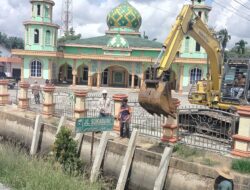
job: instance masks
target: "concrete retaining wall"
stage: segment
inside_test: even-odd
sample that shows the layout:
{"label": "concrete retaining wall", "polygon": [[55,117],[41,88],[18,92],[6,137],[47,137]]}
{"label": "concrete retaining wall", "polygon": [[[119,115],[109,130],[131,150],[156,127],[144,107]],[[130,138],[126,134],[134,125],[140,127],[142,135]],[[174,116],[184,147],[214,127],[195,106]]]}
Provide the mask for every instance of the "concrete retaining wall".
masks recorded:
{"label": "concrete retaining wall", "polygon": [[[213,186],[214,180],[217,175],[214,169],[212,168],[188,162],[174,158],[171,158],[169,171],[164,189],[169,190],[212,190]],[[153,188],[157,170],[161,159],[161,154],[156,153],[137,148],[134,157],[128,181],[128,189],[152,190]],[[30,147],[32,139],[34,125],[34,121],[29,119],[14,115],[4,112],[0,112],[0,136],[21,142],[28,147]],[[118,179],[120,172],[124,155],[126,151],[126,145],[120,144],[109,140],[103,163],[103,174],[106,176],[110,176]],[[41,153],[46,153],[50,151],[55,138],[56,127],[45,124],[41,128],[42,133],[40,137],[40,141],[39,145]],[[90,160],[90,152],[91,136],[87,135],[84,135],[83,142],[81,149],[81,158],[88,164]],[[235,175],[235,184],[242,184],[234,189],[245,190],[250,190],[250,178],[242,175]],[[95,138],[94,149],[94,155],[100,140]]]}

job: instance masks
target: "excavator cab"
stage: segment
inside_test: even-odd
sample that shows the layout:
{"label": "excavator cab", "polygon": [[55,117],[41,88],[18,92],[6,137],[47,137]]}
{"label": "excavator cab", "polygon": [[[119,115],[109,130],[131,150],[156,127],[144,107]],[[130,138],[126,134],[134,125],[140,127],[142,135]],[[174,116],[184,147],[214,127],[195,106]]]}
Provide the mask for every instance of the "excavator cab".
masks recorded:
{"label": "excavator cab", "polygon": [[221,90],[221,102],[225,104],[234,105],[244,105],[249,104],[250,100],[250,89],[249,85],[250,77],[250,63],[249,59],[229,59],[226,65],[225,64],[224,74],[222,79]]}

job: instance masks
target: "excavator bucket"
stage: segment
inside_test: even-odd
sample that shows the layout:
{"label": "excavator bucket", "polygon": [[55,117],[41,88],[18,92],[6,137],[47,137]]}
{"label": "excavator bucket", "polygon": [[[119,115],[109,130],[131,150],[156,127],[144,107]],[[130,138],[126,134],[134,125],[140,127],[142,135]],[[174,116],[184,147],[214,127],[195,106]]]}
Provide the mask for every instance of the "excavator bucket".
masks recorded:
{"label": "excavator bucket", "polygon": [[146,81],[142,86],[139,93],[139,102],[142,107],[151,114],[163,115],[167,117],[170,115],[171,116],[175,118],[176,118],[176,112],[178,105],[179,107],[180,102],[179,100],[171,97],[171,86],[169,82],[162,82],[155,80],[146,80]]}

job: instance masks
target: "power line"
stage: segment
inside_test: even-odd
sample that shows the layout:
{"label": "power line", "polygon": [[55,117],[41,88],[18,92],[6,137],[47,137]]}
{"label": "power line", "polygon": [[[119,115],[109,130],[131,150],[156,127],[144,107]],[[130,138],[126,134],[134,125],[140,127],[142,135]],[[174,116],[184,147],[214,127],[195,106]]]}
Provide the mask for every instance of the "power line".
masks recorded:
{"label": "power line", "polygon": [[232,0],[235,2],[246,8],[246,9],[250,10],[250,8],[241,2],[237,0]]}
{"label": "power line", "polygon": [[230,9],[227,7],[226,7],[223,5],[219,3],[214,0],[213,3],[217,4],[218,5],[223,8],[228,10],[235,14],[241,18],[246,19],[244,20],[250,21],[250,19],[241,15],[233,10],[239,11],[233,7],[229,7],[232,9]]}

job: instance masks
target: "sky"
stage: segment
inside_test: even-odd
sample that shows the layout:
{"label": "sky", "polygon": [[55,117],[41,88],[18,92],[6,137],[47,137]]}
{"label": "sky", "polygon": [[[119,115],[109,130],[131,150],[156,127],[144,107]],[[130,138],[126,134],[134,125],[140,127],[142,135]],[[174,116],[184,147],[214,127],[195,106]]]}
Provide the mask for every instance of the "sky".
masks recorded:
{"label": "sky", "polygon": [[[234,46],[235,43],[241,39],[243,39],[250,44],[250,2],[247,0],[208,0],[205,2],[213,8],[209,15],[209,26],[214,28],[215,30],[219,30],[223,28],[226,28],[231,36],[231,39],[228,45],[229,48]],[[172,25],[174,24],[175,20],[183,5],[191,1],[187,0],[128,0],[142,15],[142,25],[140,29],[140,33],[146,32],[150,39],[158,38],[156,40],[162,43],[167,36]],[[73,26],[76,32],[81,34],[83,38],[85,38],[103,35],[108,28],[106,24],[106,17],[109,12],[124,0],[73,0]],[[24,37],[24,32],[23,21],[30,20],[31,14],[31,5],[29,0],[1,0],[0,23],[0,31],[5,33],[10,36],[15,36]],[[61,26],[62,4],[63,0],[54,0],[55,2],[53,17],[53,21]],[[245,6],[240,5],[237,1]]]}

